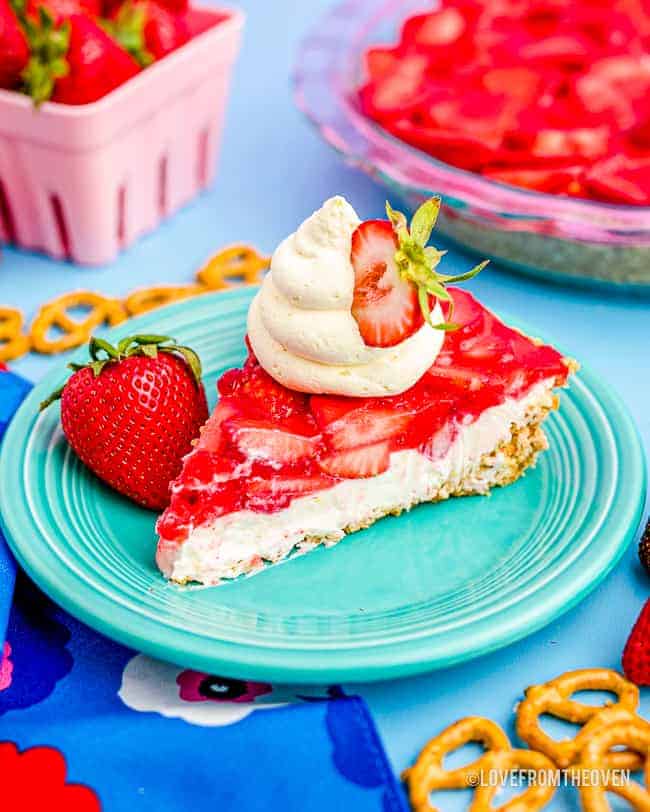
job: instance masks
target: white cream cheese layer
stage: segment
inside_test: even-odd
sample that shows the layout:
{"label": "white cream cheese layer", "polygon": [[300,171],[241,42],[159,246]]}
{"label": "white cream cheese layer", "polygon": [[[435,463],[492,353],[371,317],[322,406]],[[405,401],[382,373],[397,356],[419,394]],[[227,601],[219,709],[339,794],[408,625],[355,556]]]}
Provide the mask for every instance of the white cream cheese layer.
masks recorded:
{"label": "white cream cheese layer", "polygon": [[497,482],[499,471],[499,459],[487,470],[478,469],[481,458],[509,439],[512,427],[525,425],[530,407],[552,407],[554,379],[536,384],[521,400],[510,399],[485,411],[475,422],[463,427],[447,452],[441,457],[433,460],[414,449],[392,453],[389,469],[381,475],[366,479],[345,480],[327,490],[293,500],[287,509],[269,514],[241,511],[222,516],[211,523],[194,529],[183,545],[159,542],[157,562],[166,577],[179,581],[197,581],[207,585],[215,585],[225,578],[232,578],[250,570],[263,568],[265,562],[278,562],[294,550],[304,553],[318,545],[314,538],[333,544],[343,537],[345,528],[361,526],[394,510],[407,509],[415,504],[454,492],[461,482],[466,492],[485,493]]}
{"label": "white cream cheese layer", "polygon": [[[248,332],[252,347],[260,363],[269,374],[285,386],[300,391],[319,394],[325,393],[355,397],[392,395],[401,393],[413,385],[435,361],[444,340],[444,332],[425,324],[412,336],[396,346],[387,348],[369,347],[364,342],[351,311],[354,289],[354,273],[350,259],[352,234],[360,222],[356,212],[343,197],[333,197],[278,246],[273,256],[270,271],[249,310]],[[441,309],[437,305],[432,314],[433,321],[443,321]]]}

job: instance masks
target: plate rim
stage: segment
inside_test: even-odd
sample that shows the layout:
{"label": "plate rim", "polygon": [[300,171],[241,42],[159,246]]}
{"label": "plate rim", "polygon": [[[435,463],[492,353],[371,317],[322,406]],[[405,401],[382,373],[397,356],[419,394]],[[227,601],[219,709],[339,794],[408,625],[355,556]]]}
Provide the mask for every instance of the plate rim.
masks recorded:
{"label": "plate rim", "polygon": [[[369,682],[418,674],[468,661],[527,637],[578,604],[610,573],[635,535],[643,514],[647,488],[647,467],[639,432],[622,399],[609,384],[587,368],[581,367],[580,379],[600,406],[615,436],[617,459],[624,457],[624,467],[639,483],[639,488],[606,517],[596,537],[600,538],[614,522],[605,543],[600,545],[595,556],[591,547],[562,573],[562,577],[533,596],[522,601],[526,609],[501,618],[495,631],[482,627],[473,631],[471,621],[460,637],[465,641],[462,647],[447,648],[447,654],[437,651],[430,635],[402,642],[339,652],[335,649],[284,649],[252,643],[236,643],[212,638],[206,655],[205,638],[191,631],[172,628],[138,615],[133,609],[117,605],[114,598],[98,593],[93,586],[66,572],[50,572],[39,559],[37,546],[29,541],[38,531],[24,499],[23,477],[15,478],[15,459],[25,465],[24,451],[33,430],[35,407],[44,395],[60,384],[66,372],[63,365],[53,370],[34,386],[10,423],[0,450],[0,483],[15,481],[14,486],[0,488],[0,517],[7,541],[20,566],[52,600],[78,619],[112,639],[146,654],[184,666],[232,677],[281,682],[321,683],[325,681]],[[210,293],[146,313],[112,329],[100,332],[109,337],[144,328],[164,316],[170,318],[196,305],[197,298],[209,303],[249,301],[258,286],[244,286],[233,290]],[[85,348],[80,348],[72,357],[85,357]],[[65,584],[70,578],[76,589],[68,591]],[[589,552],[593,558],[586,565],[582,560]],[[523,326],[529,334],[538,335],[539,331]],[[522,326],[506,314],[503,320]],[[575,567],[580,561],[581,571],[576,574]],[[565,583],[570,573],[576,577]]]}

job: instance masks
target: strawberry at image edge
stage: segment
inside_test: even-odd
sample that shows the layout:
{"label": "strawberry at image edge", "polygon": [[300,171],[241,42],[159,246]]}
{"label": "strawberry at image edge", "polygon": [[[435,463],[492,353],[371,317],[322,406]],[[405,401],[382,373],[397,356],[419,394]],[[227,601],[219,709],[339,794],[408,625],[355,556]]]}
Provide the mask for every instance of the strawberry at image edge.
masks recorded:
{"label": "strawberry at image edge", "polygon": [[623,670],[627,679],[640,686],[650,686],[650,600],[647,600],[631,632],[625,647],[622,659]]}
{"label": "strawberry at image edge", "polygon": [[70,364],[73,374],[66,383],[41,405],[42,410],[60,397],[62,427],[67,440],[82,462],[111,487],[138,504],[153,510],[165,509],[170,499],[169,486],[180,472],[183,458],[190,449],[209,413],[201,379],[201,363],[196,353],[165,336],[139,335],[123,339],[116,347],[96,337],[90,340],[90,361],[85,364]]}

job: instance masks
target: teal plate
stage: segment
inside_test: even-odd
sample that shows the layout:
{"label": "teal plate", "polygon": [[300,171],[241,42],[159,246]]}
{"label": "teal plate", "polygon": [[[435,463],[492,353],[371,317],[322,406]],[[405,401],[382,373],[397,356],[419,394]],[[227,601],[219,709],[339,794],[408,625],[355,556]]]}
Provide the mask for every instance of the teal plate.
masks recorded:
{"label": "teal plate", "polygon": [[[101,632],[148,654],[211,673],[283,682],[365,681],[408,675],[464,661],[528,635],[583,599],[617,562],[639,524],[645,491],[644,462],[635,428],[619,400],[591,373],[582,371],[562,398],[562,409],[547,421],[550,446],[535,470],[516,483],[487,497],[471,497],[421,507],[346,538],[332,550],[320,549],[249,578],[208,590],[167,585],[154,566],[154,515],[131,504],[102,485],[72,454],[59,427],[57,406],[38,416],[38,402],[66,379],[63,368],[39,384],[20,409],[7,433],[0,462],[0,505],[10,544],[21,565],[56,602]],[[110,332],[115,339],[133,331],[167,333],[194,347],[203,358],[208,392],[225,369],[243,362],[246,311],[254,291],[249,288],[191,299],[142,317]]]}

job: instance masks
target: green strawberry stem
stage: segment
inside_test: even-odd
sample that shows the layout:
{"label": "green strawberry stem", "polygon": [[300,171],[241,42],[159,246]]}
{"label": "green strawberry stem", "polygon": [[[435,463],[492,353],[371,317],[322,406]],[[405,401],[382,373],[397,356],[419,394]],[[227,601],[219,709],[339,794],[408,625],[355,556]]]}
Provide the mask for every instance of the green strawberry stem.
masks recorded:
{"label": "green strawberry stem", "polygon": [[144,6],[138,6],[127,0],[119,9],[114,19],[101,19],[100,23],[104,30],[118,42],[127,52],[131,54],[141,67],[146,67],[154,61],[154,57],[146,48],[144,31],[146,23],[146,12]]}
{"label": "green strawberry stem", "polygon": [[28,39],[31,55],[28,63],[22,73],[23,91],[32,98],[36,107],[51,98],[57,79],[61,78],[69,72],[67,57],[70,41],[70,24],[67,20],[57,25],[52,14],[43,6],[39,6],[38,12],[39,18],[35,23],[24,11],[24,3],[19,3],[18,17]]}
{"label": "green strawberry stem", "polygon": [[[85,368],[91,368],[95,377],[99,376],[105,367],[110,364],[117,363],[127,358],[140,355],[155,359],[160,352],[181,356],[187,364],[197,385],[201,383],[202,368],[199,356],[189,347],[177,344],[173,338],[167,336],[144,334],[139,334],[122,339],[115,347],[103,338],[91,337],[89,344],[90,361],[84,364],[72,363],[68,365],[73,372],[77,372]],[[54,402],[60,398],[65,388],[64,384],[39,405],[41,412]]]}
{"label": "green strawberry stem", "polygon": [[424,319],[435,329],[448,331],[458,329],[459,325],[451,321],[434,324],[431,318],[430,295],[441,301],[447,302],[449,306],[448,317],[452,317],[454,305],[453,299],[446,289],[447,284],[460,282],[473,278],[485,268],[489,260],[483,261],[467,272],[456,275],[445,275],[437,272],[436,267],[446,252],[427,245],[439,214],[442,199],[437,196],[426,201],[417,210],[413,216],[410,227],[404,214],[393,209],[387,201],[386,206],[387,215],[393,226],[399,246],[395,254],[395,260],[400,277],[415,284],[418,290],[418,299]]}

